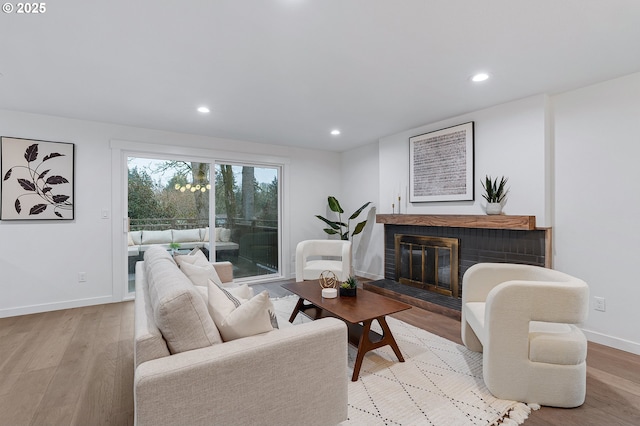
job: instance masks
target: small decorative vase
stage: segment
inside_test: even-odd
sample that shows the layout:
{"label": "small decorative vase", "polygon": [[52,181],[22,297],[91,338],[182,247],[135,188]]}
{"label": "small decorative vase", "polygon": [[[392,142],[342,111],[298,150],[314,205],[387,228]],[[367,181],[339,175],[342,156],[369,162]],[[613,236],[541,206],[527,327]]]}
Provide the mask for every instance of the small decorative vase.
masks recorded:
{"label": "small decorative vase", "polygon": [[349,297],[355,297],[356,295],[357,288],[346,288],[340,287],[340,296]]}
{"label": "small decorative vase", "polygon": [[501,214],[502,210],[502,206],[501,203],[487,203],[486,209],[486,213],[489,215],[497,215]]}

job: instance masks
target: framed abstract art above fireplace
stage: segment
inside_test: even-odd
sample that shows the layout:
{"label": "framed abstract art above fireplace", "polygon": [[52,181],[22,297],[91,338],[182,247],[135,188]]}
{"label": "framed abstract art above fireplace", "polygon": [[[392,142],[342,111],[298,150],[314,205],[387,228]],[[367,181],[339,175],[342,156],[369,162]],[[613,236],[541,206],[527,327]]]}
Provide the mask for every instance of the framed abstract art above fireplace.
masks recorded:
{"label": "framed abstract art above fireplace", "polygon": [[74,144],[7,137],[2,137],[0,146],[1,180],[0,220],[74,220]]}
{"label": "framed abstract art above fireplace", "polygon": [[474,121],[416,136],[409,138],[410,148],[410,183],[409,202],[470,201],[474,200]]}

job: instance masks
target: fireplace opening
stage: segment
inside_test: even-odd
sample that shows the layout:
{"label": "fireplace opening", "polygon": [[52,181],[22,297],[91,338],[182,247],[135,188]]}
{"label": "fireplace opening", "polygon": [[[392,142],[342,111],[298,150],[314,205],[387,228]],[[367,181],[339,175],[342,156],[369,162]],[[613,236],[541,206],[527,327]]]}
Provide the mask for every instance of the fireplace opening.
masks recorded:
{"label": "fireplace opening", "polygon": [[395,249],[396,259],[395,263],[396,279],[399,283],[453,297],[459,298],[458,273],[458,250],[459,240],[454,238],[395,234]]}

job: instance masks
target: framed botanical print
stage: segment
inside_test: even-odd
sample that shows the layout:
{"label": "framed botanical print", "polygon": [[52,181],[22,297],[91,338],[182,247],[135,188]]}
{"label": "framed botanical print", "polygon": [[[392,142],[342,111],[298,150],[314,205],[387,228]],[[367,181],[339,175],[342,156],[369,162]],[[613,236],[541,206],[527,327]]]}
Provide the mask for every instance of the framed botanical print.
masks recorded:
{"label": "framed botanical print", "polygon": [[74,220],[74,151],[75,145],[71,143],[42,141],[9,137],[2,137],[0,146],[1,180],[0,220]]}

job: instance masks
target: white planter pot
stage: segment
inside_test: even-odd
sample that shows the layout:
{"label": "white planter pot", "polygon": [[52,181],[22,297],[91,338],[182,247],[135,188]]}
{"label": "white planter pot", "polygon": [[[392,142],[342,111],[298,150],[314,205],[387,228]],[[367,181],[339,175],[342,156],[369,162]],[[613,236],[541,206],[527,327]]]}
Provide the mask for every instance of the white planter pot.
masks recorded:
{"label": "white planter pot", "polygon": [[501,214],[502,210],[502,206],[501,203],[487,203],[486,209],[486,213],[489,215],[496,215]]}

